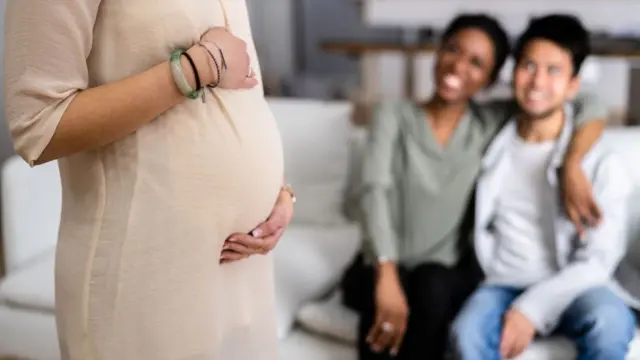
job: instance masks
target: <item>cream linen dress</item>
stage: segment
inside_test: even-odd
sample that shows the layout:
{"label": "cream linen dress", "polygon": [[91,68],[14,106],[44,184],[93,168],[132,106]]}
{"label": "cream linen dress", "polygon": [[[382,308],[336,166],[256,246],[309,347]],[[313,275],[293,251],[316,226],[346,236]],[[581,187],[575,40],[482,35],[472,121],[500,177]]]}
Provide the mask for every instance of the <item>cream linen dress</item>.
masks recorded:
{"label": "cream linen dress", "polygon": [[[63,191],[63,200],[56,269],[56,301],[58,329],[63,360],[276,360],[276,340],[271,257],[257,256],[230,265],[218,265],[224,238],[235,232],[249,232],[270,214],[283,180],[283,160],[279,133],[260,87],[246,91],[215,90],[219,103],[209,90],[207,102],[192,99],[172,109],[129,136],[98,150],[74,155],[59,161]],[[223,25],[223,7],[227,13],[231,32],[247,41],[254,70],[259,70],[244,0],[8,0],[6,9],[5,80],[7,118],[17,151],[28,161],[36,160],[49,141],[65,109],[79,90],[111,82],[142,72],[167,59],[175,48],[192,46],[209,27]]]}

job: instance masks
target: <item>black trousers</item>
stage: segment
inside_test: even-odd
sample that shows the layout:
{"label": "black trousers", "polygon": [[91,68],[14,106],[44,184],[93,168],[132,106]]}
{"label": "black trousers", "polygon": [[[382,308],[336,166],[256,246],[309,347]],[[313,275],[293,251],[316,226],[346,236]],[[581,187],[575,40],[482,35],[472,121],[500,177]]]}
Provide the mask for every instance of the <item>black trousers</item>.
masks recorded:
{"label": "black trousers", "polygon": [[375,319],[375,292],[376,272],[373,267],[365,264],[360,256],[346,273],[342,285],[345,305],[357,311],[360,315],[358,342],[359,360],[366,360],[442,360],[446,352],[450,324],[462,306],[467,297],[475,290],[482,278],[482,272],[474,256],[468,255],[454,268],[432,263],[422,264],[410,270],[403,268],[398,269],[403,288],[409,305],[410,312],[407,330],[398,357],[392,358],[387,351],[375,354],[366,342],[366,337]]}

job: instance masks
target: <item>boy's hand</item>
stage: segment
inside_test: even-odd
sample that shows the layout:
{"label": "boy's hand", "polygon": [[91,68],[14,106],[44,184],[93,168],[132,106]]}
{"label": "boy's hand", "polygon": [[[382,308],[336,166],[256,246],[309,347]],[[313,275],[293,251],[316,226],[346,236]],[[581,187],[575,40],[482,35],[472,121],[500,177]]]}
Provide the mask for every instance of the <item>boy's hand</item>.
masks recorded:
{"label": "boy's hand", "polygon": [[536,332],[535,326],[529,320],[526,316],[519,311],[511,308],[505,315],[504,322],[500,344],[500,352],[503,358],[507,359],[511,359],[516,357],[523,353],[524,351],[532,342]]}

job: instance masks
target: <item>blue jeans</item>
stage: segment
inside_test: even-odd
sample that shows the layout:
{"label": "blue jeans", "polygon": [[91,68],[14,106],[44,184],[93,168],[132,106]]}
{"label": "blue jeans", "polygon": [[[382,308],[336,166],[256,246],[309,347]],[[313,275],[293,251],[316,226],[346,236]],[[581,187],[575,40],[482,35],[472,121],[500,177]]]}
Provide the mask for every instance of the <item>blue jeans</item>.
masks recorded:
{"label": "blue jeans", "polygon": [[[575,300],[564,313],[557,329],[558,333],[567,336],[575,342],[578,352],[578,360],[624,360],[635,333],[635,316],[619,297],[606,287],[598,287],[587,291]],[[495,286],[482,286],[469,298],[451,328],[452,351],[462,360],[500,360],[499,348],[503,316],[517,297],[523,292],[519,289]]]}

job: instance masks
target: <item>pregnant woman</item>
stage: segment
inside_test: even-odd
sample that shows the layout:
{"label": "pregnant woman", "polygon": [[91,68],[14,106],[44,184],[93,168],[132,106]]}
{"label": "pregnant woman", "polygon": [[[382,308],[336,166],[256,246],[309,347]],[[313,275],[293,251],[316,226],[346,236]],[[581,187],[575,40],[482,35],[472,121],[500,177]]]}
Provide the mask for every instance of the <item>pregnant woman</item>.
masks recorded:
{"label": "pregnant woman", "polygon": [[279,133],[259,83],[261,78],[244,0],[16,0],[7,2],[5,42],[5,88],[8,124],[18,153],[32,166],[58,159],[62,183],[63,201],[56,267],[56,312],[63,360],[276,360],[276,347],[271,258],[261,255],[269,251],[291,217],[293,193],[283,182],[283,160]]}

